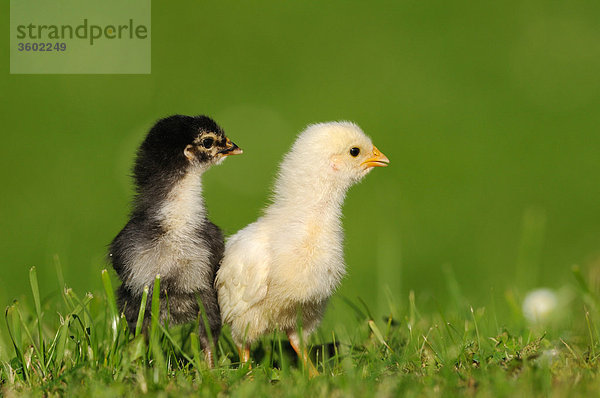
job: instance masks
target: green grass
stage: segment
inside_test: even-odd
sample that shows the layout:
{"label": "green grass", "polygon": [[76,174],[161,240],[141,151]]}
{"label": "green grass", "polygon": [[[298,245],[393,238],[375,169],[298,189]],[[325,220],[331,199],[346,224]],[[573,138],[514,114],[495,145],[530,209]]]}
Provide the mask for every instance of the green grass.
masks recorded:
{"label": "green grass", "polygon": [[[9,75],[9,39],[0,40],[0,82],[3,144],[0,148],[0,220],[0,302],[5,302],[29,289],[26,271],[36,264],[39,281],[54,280],[53,254],[59,253],[69,285],[77,292],[103,289],[98,274],[105,265],[106,247],[126,223],[133,191],[130,176],[137,147],[156,119],[172,114],[211,114],[245,153],[207,171],[202,184],[210,219],[229,236],[255,220],[268,199],[278,163],[307,123],[346,119],[356,121],[391,160],[390,167],[374,171],[348,194],[344,209],[345,247],[349,273],[339,291],[348,297],[359,293],[373,311],[384,312],[386,298],[377,294],[385,284],[406,296],[411,288],[418,296],[444,290],[445,280],[439,266],[452,263],[459,283],[472,286],[468,296],[477,301],[487,298],[491,284],[499,291],[516,280],[528,288],[539,286],[557,287],[569,277],[569,265],[593,263],[600,255],[599,167],[600,127],[600,4],[597,0],[569,1],[512,0],[497,2],[450,1],[283,1],[242,2],[182,0],[174,2],[152,2],[152,75]],[[9,0],[0,2],[0,27],[9,35]],[[327,322],[338,323],[346,316],[345,310],[329,313]],[[519,244],[522,232],[534,234],[544,227],[544,234]],[[41,297],[47,296],[54,284],[40,283]]]}
{"label": "green grass", "polygon": [[[8,334],[0,339],[0,385],[2,394],[105,396],[145,394],[167,396],[195,395],[214,396],[219,393],[235,396],[439,396],[466,395],[489,396],[586,396],[598,390],[599,379],[598,292],[577,267],[573,269],[573,284],[568,286],[570,299],[545,325],[528,325],[521,315],[514,290],[507,293],[505,302],[489,307],[471,306],[462,295],[450,268],[447,272],[448,288],[453,299],[436,312],[422,313],[412,292],[402,301],[389,300],[389,313],[374,315],[362,300],[346,302],[356,316],[351,323],[329,330],[320,329],[311,340],[311,356],[321,375],[310,379],[283,336],[277,333],[265,337],[253,347],[253,367],[241,366],[227,329],[218,340],[216,369],[208,369],[199,346],[197,331],[201,317],[193,324],[174,327],[152,322],[149,338],[140,333],[130,334],[124,319],[117,311],[112,284],[107,272],[101,272],[105,291],[81,296],[65,286],[59,294],[41,300],[39,293],[36,271],[33,267],[30,272],[33,306],[29,299],[14,302],[6,308],[5,317]],[[494,307],[503,307],[509,315],[502,320]],[[153,296],[149,311],[156,314],[159,308]],[[158,277],[153,288],[158,289],[161,281]]]}

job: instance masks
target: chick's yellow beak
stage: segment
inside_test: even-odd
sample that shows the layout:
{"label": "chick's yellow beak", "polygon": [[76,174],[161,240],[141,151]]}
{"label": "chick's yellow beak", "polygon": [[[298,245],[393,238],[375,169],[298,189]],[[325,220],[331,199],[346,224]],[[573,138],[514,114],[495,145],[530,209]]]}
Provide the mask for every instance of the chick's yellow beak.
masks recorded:
{"label": "chick's yellow beak", "polygon": [[243,150],[240,148],[234,143],[231,140],[227,139],[227,144],[226,148],[218,152],[224,156],[235,155],[242,154]]}
{"label": "chick's yellow beak", "polygon": [[373,146],[373,149],[371,157],[362,162],[361,165],[365,165],[367,167],[384,167],[388,166],[389,160],[384,154],[379,151],[377,147]]}

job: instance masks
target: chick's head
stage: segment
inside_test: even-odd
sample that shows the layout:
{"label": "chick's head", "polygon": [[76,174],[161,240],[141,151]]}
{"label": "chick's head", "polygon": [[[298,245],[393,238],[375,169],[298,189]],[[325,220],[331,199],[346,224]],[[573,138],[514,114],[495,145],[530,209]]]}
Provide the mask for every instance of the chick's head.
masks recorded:
{"label": "chick's head", "polygon": [[214,164],[219,164],[228,156],[242,153],[241,149],[226,136],[224,130],[213,120],[206,116],[193,116],[175,115],[160,120],[154,125],[146,137],[139,150],[136,164],[135,173],[139,180],[143,181],[156,175],[168,172],[181,174],[186,172],[190,166],[205,169]]}
{"label": "chick's head", "polygon": [[196,117],[199,123],[194,124],[191,136],[192,142],[186,145],[183,152],[187,160],[192,164],[197,163],[209,165],[216,164],[220,164],[227,156],[241,154],[242,150],[226,136],[223,130],[210,119],[205,117]]}
{"label": "chick's head", "polygon": [[344,185],[351,184],[361,179],[375,167],[386,167],[390,160],[374,146],[371,140],[355,123],[345,122],[336,122],[322,123],[309,126],[298,138],[290,154],[303,153],[303,163],[309,162],[327,176],[328,180],[337,182]]}

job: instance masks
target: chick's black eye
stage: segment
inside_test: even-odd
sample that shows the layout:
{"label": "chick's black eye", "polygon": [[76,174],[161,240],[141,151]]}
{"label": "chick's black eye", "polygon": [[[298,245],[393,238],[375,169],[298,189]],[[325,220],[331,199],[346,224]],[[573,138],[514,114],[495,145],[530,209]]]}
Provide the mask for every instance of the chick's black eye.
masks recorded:
{"label": "chick's black eye", "polygon": [[213,146],[214,142],[214,139],[212,138],[205,138],[202,142],[203,147],[207,149],[209,149]]}
{"label": "chick's black eye", "polygon": [[356,147],[352,147],[350,150],[350,155],[354,157],[358,156],[360,153],[360,149]]}

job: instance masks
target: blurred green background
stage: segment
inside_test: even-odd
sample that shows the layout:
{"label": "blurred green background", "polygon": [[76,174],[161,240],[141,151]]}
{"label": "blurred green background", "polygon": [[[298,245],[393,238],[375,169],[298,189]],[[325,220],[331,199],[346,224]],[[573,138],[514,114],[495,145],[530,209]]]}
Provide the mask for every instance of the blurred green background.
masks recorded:
{"label": "blurred green background", "polygon": [[[356,121],[391,160],[390,168],[376,170],[349,192],[344,211],[348,273],[328,312],[327,323],[340,322],[352,315],[339,297],[362,298],[377,315],[388,312],[386,290],[403,303],[412,289],[421,305],[435,307],[449,298],[445,270],[452,269],[467,299],[475,305],[487,304],[490,294],[501,294],[515,286],[523,291],[538,286],[560,287],[570,280],[572,264],[590,265],[599,260],[600,241],[600,3],[596,1],[541,1],[433,1],[361,2],[357,1],[255,2],[188,1],[154,2],[152,12],[152,73],[148,75],[9,75],[8,38],[1,42],[0,96],[2,115],[0,222],[0,304],[29,294],[28,268],[36,265],[44,295],[58,291],[53,256],[59,255],[68,284],[79,292],[99,290],[106,246],[126,222],[132,190],[129,176],[136,148],[155,119],[176,113],[212,115],[246,152],[205,174],[205,195],[211,218],[230,235],[256,218],[266,202],[277,165],[299,131],[312,122],[346,119]],[[1,2],[4,30],[8,32],[8,2]]]}

